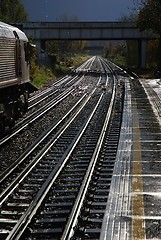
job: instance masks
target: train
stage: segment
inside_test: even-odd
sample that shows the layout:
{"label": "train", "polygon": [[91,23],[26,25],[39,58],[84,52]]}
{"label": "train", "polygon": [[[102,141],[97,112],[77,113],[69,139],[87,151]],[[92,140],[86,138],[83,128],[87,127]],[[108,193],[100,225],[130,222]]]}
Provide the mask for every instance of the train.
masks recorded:
{"label": "train", "polygon": [[37,89],[31,84],[29,71],[30,67],[30,59],[33,51],[32,46],[24,32],[17,27],[7,24],[3,22],[0,22],[0,133],[3,133],[7,127],[11,129],[14,125],[16,120],[25,113],[28,109],[28,103],[29,93],[31,93]]}

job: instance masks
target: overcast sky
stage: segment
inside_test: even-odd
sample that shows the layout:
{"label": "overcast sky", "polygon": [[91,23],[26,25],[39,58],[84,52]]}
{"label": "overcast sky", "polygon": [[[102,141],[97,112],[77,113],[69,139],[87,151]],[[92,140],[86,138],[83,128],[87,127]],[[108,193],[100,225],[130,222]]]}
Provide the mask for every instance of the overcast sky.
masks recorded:
{"label": "overcast sky", "polygon": [[76,17],[80,21],[115,21],[119,20],[123,16],[128,15],[132,9],[133,5],[133,0],[21,0],[29,17],[29,21],[62,21],[66,15],[70,20]]}

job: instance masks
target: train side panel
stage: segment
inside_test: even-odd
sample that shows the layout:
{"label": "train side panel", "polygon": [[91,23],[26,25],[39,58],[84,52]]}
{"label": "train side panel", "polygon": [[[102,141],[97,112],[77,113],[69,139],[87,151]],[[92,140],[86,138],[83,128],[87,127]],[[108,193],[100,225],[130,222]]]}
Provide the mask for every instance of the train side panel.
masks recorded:
{"label": "train side panel", "polygon": [[18,78],[17,73],[18,71],[17,66],[16,47],[16,39],[12,39],[0,38],[0,88],[6,87],[10,85],[14,85],[14,84],[18,83]]}
{"label": "train side panel", "polygon": [[0,23],[0,133],[3,132],[6,126],[13,127],[15,120],[19,118],[23,114],[27,111],[28,107],[28,101],[29,93],[33,87],[30,86],[29,67],[29,56],[30,58],[29,49],[29,45],[28,40],[25,34],[19,29],[1,22]]}

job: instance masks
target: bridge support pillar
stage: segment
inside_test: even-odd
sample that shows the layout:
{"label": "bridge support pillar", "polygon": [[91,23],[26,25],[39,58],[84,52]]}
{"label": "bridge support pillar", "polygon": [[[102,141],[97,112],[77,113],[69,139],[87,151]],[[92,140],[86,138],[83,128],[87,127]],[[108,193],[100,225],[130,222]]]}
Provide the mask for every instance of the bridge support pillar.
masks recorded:
{"label": "bridge support pillar", "polygon": [[45,40],[37,40],[35,41],[37,52],[37,65],[41,67],[42,66],[46,66],[46,68],[49,64],[48,65],[49,60],[47,52],[46,54]]}
{"label": "bridge support pillar", "polygon": [[146,63],[147,53],[147,40],[142,39],[144,40],[139,40],[139,67],[144,68],[146,67]]}
{"label": "bridge support pillar", "polygon": [[41,41],[39,40],[35,40],[36,48],[39,54],[40,51],[41,53]]}
{"label": "bridge support pillar", "polygon": [[36,49],[37,47],[39,54],[43,49],[45,51],[46,50],[45,41],[46,40],[37,40],[35,41],[36,45]]}

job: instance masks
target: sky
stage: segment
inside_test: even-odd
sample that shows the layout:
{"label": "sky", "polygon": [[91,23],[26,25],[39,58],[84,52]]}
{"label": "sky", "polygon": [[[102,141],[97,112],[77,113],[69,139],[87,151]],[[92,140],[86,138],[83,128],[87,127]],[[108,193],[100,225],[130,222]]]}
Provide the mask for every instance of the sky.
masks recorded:
{"label": "sky", "polygon": [[95,22],[102,21],[115,21],[119,20],[123,16],[128,16],[133,7],[133,0],[20,0],[24,6],[27,13],[28,13],[29,21],[46,21],[50,22],[51,21],[64,21],[65,19],[69,19],[69,21],[74,21],[72,20],[77,19],[80,21],[97,21]]}

